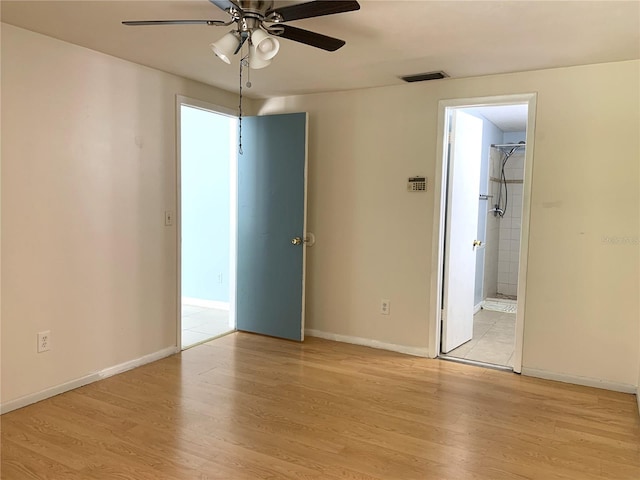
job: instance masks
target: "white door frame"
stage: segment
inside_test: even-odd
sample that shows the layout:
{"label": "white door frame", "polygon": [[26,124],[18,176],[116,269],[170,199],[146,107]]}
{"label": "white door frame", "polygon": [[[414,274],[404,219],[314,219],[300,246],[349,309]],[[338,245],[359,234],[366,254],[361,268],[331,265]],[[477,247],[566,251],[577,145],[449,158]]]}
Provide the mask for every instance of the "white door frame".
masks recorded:
{"label": "white door frame", "polygon": [[432,249],[432,260],[430,297],[433,301],[429,317],[429,347],[430,357],[434,358],[440,356],[444,249],[446,195],[447,189],[445,184],[448,158],[447,157],[448,133],[445,128],[447,121],[445,114],[447,108],[464,108],[521,104],[528,104],[528,115],[526,133],[525,168],[523,191],[523,204],[519,261],[518,286],[517,292],[518,304],[516,320],[515,345],[513,371],[520,374],[522,367],[526,290],[527,268],[529,241],[529,230],[535,130],[536,104],[537,93],[444,100],[439,101],[438,114],[436,165],[434,183],[434,211]]}
{"label": "white door frame", "polygon": [[[188,106],[235,118],[237,118],[237,112],[233,109],[181,95],[176,95],[176,211],[174,215],[174,223],[176,230],[176,263],[177,272],[176,293],[176,346],[182,351],[182,249],[181,178],[182,161],[181,156],[181,106]],[[229,285],[230,309],[229,313],[230,323],[235,329],[236,321],[235,316],[236,304],[237,220],[237,161],[230,164],[230,204],[231,208],[230,229],[230,247],[229,254],[230,260]]]}

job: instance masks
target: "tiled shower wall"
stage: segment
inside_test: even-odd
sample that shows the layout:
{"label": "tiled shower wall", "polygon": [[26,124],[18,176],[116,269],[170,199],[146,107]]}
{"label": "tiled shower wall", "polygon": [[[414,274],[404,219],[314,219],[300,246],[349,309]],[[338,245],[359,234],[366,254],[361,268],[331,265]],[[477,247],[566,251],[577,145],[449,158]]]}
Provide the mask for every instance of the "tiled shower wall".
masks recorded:
{"label": "tiled shower wall", "polygon": [[[525,148],[520,148],[509,158],[505,166],[505,175],[507,182],[507,206],[504,216],[496,218],[499,224],[497,293],[510,296],[517,296],[518,275],[522,206]],[[500,179],[500,164],[503,154],[490,156],[492,160],[498,160],[491,165],[492,179]],[[493,200],[497,201],[500,182],[491,180]]]}
{"label": "tiled shower wall", "polygon": [[488,188],[488,193],[492,198],[486,202],[480,201],[481,208],[485,203],[487,208],[486,219],[486,223],[484,263],[483,299],[496,297],[498,280],[498,264],[500,224],[500,218],[495,216],[489,211],[493,208],[497,198],[497,183],[490,178],[495,178],[493,165],[497,163],[500,153],[496,148],[491,148],[489,159],[490,164]]}
{"label": "tiled shower wall", "polygon": [[[484,273],[483,298],[494,297],[498,294],[510,296],[517,296],[519,254],[522,207],[522,191],[523,185],[525,148],[521,148],[510,157],[505,166],[505,175],[507,179],[507,208],[503,217],[495,216],[488,212],[486,227],[486,243]],[[489,159],[490,165],[490,171],[489,192],[492,197],[489,209],[498,201],[498,197],[501,161],[505,157],[501,151],[492,147]]]}
{"label": "tiled shower wall", "polygon": [[[505,133],[484,117],[481,117],[483,121],[482,148],[480,158],[481,163],[480,174],[480,197],[478,205],[478,222],[477,239],[484,243],[484,247],[476,248],[476,264],[474,294],[474,306],[479,307],[487,296],[495,297],[497,289],[499,225],[489,212],[493,207],[492,199],[482,199],[487,195],[491,195],[489,178],[491,174],[490,169],[490,160],[491,152],[496,149],[491,148],[491,144],[502,144]],[[487,292],[488,285],[491,291]]]}

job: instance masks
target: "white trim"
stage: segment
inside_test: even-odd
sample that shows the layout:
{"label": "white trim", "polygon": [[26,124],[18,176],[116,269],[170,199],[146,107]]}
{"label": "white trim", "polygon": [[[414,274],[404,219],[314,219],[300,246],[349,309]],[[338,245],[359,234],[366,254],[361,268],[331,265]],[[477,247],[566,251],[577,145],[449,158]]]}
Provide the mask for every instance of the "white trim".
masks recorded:
{"label": "white trim", "polygon": [[485,301],[481,301],[480,303],[474,306],[474,312],[473,310],[474,315],[479,312],[482,308],[483,302]]}
{"label": "white trim", "polygon": [[46,399],[86,385],[124,372],[161,359],[180,352],[179,348],[173,346],[164,349],[118,365],[113,366],[55,386],[0,404],[0,415]]}
{"label": "white trim", "polygon": [[524,180],[523,185],[521,226],[517,296],[517,306],[515,330],[515,346],[513,358],[513,364],[514,372],[521,373],[524,344],[524,325],[526,309],[526,290],[528,266],[528,256],[530,232],[531,201],[533,166],[535,142],[535,124],[537,105],[537,94],[531,94],[528,103],[528,114],[526,135],[525,162]]}
{"label": "white trim", "polygon": [[[181,95],[176,95],[176,99],[179,112],[180,105],[185,105],[196,108],[236,118],[238,117],[238,112],[234,109],[200,100],[194,98]],[[177,132],[179,137],[179,130],[178,132]]]}
{"label": "white trim", "polygon": [[100,380],[108,377],[122,373],[146,364],[151,363],[180,352],[180,348],[173,346],[146,355],[102,370],[96,373],[98,374]]}
{"label": "white trim", "polygon": [[236,330],[236,322],[237,278],[237,249],[238,197],[237,193],[238,189],[238,151],[235,147],[238,143],[238,137],[239,133],[238,124],[238,120],[236,117],[231,133],[231,144],[234,148],[230,148],[229,156],[230,166],[230,204],[229,247],[229,293],[230,305],[228,321],[229,329]]}
{"label": "white trim", "polygon": [[422,357],[429,357],[429,352],[428,348],[407,346],[388,343],[366,338],[337,334],[311,329],[306,329],[304,333],[308,336],[321,338],[340,342],[353,344],[397,352],[410,355]]}
{"label": "white trim", "polygon": [[528,104],[527,145],[525,153],[525,173],[523,189],[523,206],[518,287],[518,312],[516,316],[516,333],[513,370],[517,373],[521,373],[522,365],[527,264],[528,254],[530,207],[533,161],[533,152],[535,136],[536,93],[505,95],[499,96],[443,100],[439,101],[438,111],[436,160],[434,182],[434,210],[433,220],[430,293],[432,304],[429,314],[429,357],[436,358],[440,353],[442,298],[443,263],[444,222],[446,201],[446,188],[443,188],[444,176],[447,165],[447,155],[448,135],[445,114],[447,108],[457,108],[524,104]]}
{"label": "white trim", "polygon": [[591,387],[632,394],[636,393],[636,387],[633,385],[607,381],[595,378],[572,375],[546,371],[527,367],[523,367],[521,373],[523,375],[567,383]]}
{"label": "white trim", "polygon": [[434,191],[434,198],[432,238],[430,297],[433,307],[429,313],[429,358],[436,358],[440,353],[441,324],[442,312],[442,283],[444,259],[442,246],[444,231],[444,214],[443,209],[446,204],[445,194],[447,190],[443,188],[444,167],[446,166],[447,157],[448,133],[445,129],[445,105],[440,100],[438,109],[437,132],[437,153],[433,185]]}
{"label": "white trim", "polygon": [[185,98],[176,94],[176,114],[175,127],[176,143],[175,164],[176,186],[176,210],[174,214],[176,249],[176,310],[175,314],[176,324],[176,346],[182,346],[182,254],[182,215],[181,210],[182,206],[181,197],[181,149],[181,107]]}
{"label": "white trim", "polygon": [[182,297],[182,304],[192,306],[207,308],[211,308],[230,311],[230,303],[228,302],[216,301],[197,298],[189,297]]}
{"label": "white trim", "polygon": [[[309,112],[305,112],[305,142],[304,147],[305,151],[304,170],[303,199],[303,239],[306,239],[308,234],[307,229],[307,223],[308,217],[307,213],[308,205],[308,197],[307,193],[308,185],[308,155],[309,121]],[[302,275],[302,288],[301,311],[301,341],[304,341],[305,333],[306,307],[306,278],[307,256],[307,245],[303,240]]]}
{"label": "white trim", "polygon": [[0,407],[0,413],[4,414],[9,412],[66,392],[100,380],[99,373],[93,373],[71,381],[31,394],[3,403]]}

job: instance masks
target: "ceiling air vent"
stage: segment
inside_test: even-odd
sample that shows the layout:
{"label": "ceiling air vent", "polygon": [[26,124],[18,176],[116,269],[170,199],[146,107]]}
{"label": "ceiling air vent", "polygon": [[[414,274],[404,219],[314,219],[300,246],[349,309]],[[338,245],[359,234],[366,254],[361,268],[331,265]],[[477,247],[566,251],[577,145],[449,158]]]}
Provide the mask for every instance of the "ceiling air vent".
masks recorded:
{"label": "ceiling air vent", "polygon": [[437,71],[435,72],[431,72],[399,77],[403,80],[407,82],[417,82],[433,80],[441,79],[449,77],[445,72],[441,71]]}

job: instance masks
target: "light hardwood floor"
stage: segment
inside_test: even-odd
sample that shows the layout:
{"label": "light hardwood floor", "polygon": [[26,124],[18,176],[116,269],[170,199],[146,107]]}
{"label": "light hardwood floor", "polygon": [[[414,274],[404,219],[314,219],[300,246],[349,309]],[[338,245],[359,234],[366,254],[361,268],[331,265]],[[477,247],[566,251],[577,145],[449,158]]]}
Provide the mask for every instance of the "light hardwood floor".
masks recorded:
{"label": "light hardwood floor", "polygon": [[84,480],[299,479],[404,480],[597,479],[636,480],[640,478],[640,422],[634,396],[525,377],[478,367],[401,355],[390,352],[311,338],[301,344],[236,332],[176,355],[1,416],[1,479],[6,480],[39,479]]}

